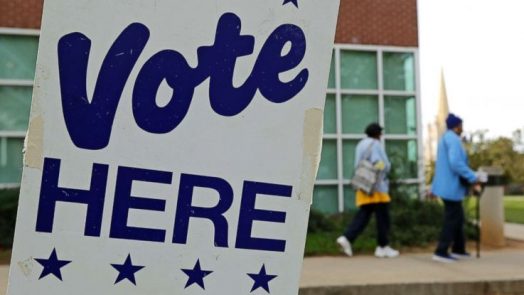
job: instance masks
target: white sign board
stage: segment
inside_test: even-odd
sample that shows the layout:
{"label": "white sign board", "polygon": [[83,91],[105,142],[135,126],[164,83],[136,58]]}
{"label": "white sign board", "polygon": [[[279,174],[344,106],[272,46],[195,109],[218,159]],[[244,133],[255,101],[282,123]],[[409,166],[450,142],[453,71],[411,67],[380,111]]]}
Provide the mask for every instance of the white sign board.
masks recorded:
{"label": "white sign board", "polygon": [[297,294],[309,211],[321,147],[323,108],[339,4],[339,0],[47,0],[45,4],[19,208],[8,290],[9,295],[40,294],[66,295],[119,294]]}

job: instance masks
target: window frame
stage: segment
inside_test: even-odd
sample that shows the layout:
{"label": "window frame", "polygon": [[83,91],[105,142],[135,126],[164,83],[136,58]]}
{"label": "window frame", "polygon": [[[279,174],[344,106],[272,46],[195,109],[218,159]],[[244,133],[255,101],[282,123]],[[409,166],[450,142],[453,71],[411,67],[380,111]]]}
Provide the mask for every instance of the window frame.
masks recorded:
{"label": "window frame", "polygon": [[[0,35],[19,36],[27,36],[40,37],[40,30],[32,29],[14,28],[10,28],[0,27]],[[34,79],[31,80],[27,79],[0,79],[0,87],[34,87]],[[7,139],[25,139],[27,131],[12,131],[0,130],[0,148],[5,147]],[[0,189],[12,188],[16,188],[20,187],[20,183],[0,183]],[[3,150],[1,154],[6,153]]]}
{"label": "window frame", "polygon": [[[381,142],[384,147],[387,141],[392,140],[417,140],[417,178],[405,179],[399,180],[399,183],[406,184],[419,184],[419,195],[422,199],[422,193],[425,189],[423,158],[423,150],[421,110],[419,51],[418,47],[404,47],[365,45],[342,44],[335,44],[333,57],[335,58],[335,88],[328,88],[326,93],[335,95],[336,105],[336,133],[323,134],[323,140],[337,140],[337,179],[328,179],[316,180],[315,186],[338,186],[338,208],[339,212],[343,212],[345,208],[344,199],[344,187],[349,185],[349,179],[344,179],[343,170],[344,157],[343,152],[343,146],[344,140],[359,140],[365,138],[365,134],[344,134],[342,123],[342,95],[373,95],[378,97],[379,101],[378,105],[379,123],[384,127],[385,119],[385,96],[408,96],[415,97],[416,107],[416,122],[417,130],[416,134],[412,135],[386,134],[382,137]],[[344,50],[375,52],[377,59],[377,72],[378,90],[341,89],[341,51]],[[414,58],[415,91],[384,90],[384,68],[383,52],[404,53],[412,53]]]}
{"label": "window frame", "polygon": [[[417,140],[418,154],[418,178],[400,180],[399,182],[403,184],[419,184],[419,193],[421,196],[425,188],[423,162],[423,152],[421,110],[419,55],[419,49],[414,47],[377,46],[371,45],[334,44],[335,72],[335,88],[328,88],[326,93],[335,95],[336,107],[336,133],[322,135],[324,139],[336,140],[337,152],[337,179],[327,180],[316,180],[315,185],[322,186],[332,186],[336,185],[338,188],[338,208],[340,212],[344,212],[344,186],[349,185],[349,180],[344,180],[343,169],[343,140],[359,140],[365,137],[363,134],[342,134],[342,104],[341,99],[342,95],[376,95],[379,99],[379,124],[384,125],[385,115],[384,96],[412,96],[416,98],[417,131],[416,135],[405,135],[385,134],[381,140],[384,147],[387,140]],[[377,56],[377,72],[378,90],[371,90],[342,89],[340,78],[340,50],[369,51],[375,52]],[[415,77],[415,91],[384,90],[383,63],[383,52],[412,53],[414,57]],[[31,36],[40,37],[40,30],[35,29],[6,28],[0,27],[0,35]],[[0,86],[9,86],[30,87],[34,87],[34,80],[6,79],[0,79]],[[6,140],[9,138],[25,138],[27,132],[23,131],[4,131],[0,130],[0,140]],[[21,183],[0,183],[0,188],[4,188],[19,187]]]}

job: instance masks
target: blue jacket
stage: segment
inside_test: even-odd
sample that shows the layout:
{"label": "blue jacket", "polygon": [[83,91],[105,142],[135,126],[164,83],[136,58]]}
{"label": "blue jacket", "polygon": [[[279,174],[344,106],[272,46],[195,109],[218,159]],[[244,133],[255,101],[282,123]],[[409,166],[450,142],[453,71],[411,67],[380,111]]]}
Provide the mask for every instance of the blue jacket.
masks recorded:
{"label": "blue jacket", "polygon": [[[379,140],[367,137],[359,142],[356,148],[355,157],[355,168],[363,158],[369,153],[369,157],[368,156],[367,160],[374,164],[381,161],[384,163],[384,169],[382,173],[380,173],[378,181],[375,187],[375,191],[379,192],[388,193],[389,191],[389,180],[387,179],[387,175],[391,169],[391,165],[389,160]],[[368,150],[371,146],[371,153],[368,152]]]}
{"label": "blue jacket", "polygon": [[448,130],[441,139],[438,145],[437,159],[435,166],[435,173],[432,185],[432,192],[434,195],[446,200],[457,201],[462,201],[467,193],[467,188],[460,183],[460,175],[471,183],[476,182],[477,178],[475,173],[468,165],[468,159],[460,138],[455,132]]}

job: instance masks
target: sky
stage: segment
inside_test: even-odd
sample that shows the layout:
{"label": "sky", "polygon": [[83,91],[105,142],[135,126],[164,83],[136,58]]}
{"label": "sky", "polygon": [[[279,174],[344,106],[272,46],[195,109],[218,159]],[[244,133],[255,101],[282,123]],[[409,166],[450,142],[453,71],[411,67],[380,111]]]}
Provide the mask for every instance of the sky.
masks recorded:
{"label": "sky", "polygon": [[420,62],[423,132],[427,135],[427,125],[434,121],[438,108],[441,68],[444,72],[450,111],[464,118],[464,127],[467,132],[479,130],[489,130],[486,137],[491,138],[502,136],[511,137],[514,130],[524,128],[524,0],[418,0],[419,12]]}

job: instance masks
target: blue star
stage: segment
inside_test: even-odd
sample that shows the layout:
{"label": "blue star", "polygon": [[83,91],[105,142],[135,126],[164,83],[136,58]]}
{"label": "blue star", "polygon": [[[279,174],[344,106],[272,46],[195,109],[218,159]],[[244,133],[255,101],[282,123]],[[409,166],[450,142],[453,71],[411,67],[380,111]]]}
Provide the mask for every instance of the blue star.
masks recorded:
{"label": "blue star", "polygon": [[39,280],[49,275],[50,274],[52,274],[60,280],[62,281],[62,277],[60,269],[71,262],[72,261],[60,260],[59,260],[57,256],[56,249],[53,249],[53,250],[49,258],[47,259],[36,258],[35,260],[41,265],[43,266],[43,270],[39,278]]}
{"label": "blue star", "polygon": [[278,276],[274,275],[268,275],[266,272],[265,266],[264,264],[258,274],[248,274],[249,277],[254,280],[254,283],[252,288],[251,291],[252,292],[259,288],[263,288],[266,292],[270,293],[269,286],[269,282]]}
{"label": "blue star", "polygon": [[117,278],[114,284],[116,284],[125,279],[127,279],[136,286],[135,275],[135,273],[144,268],[144,266],[136,266],[132,264],[132,262],[130,254],[128,254],[128,255],[124,263],[125,264],[120,265],[116,264],[111,264],[113,268],[115,268],[119,273]]}
{"label": "blue star", "polygon": [[202,270],[200,264],[199,260],[198,259],[193,269],[182,269],[183,272],[188,276],[188,280],[186,284],[185,288],[187,288],[195,283],[199,285],[201,288],[205,290],[204,281],[203,279],[207,276],[213,272],[214,271],[210,271]]}
{"label": "blue star", "polygon": [[283,6],[284,5],[285,5],[289,3],[293,3],[297,8],[299,7],[298,4],[298,0],[284,0]]}

